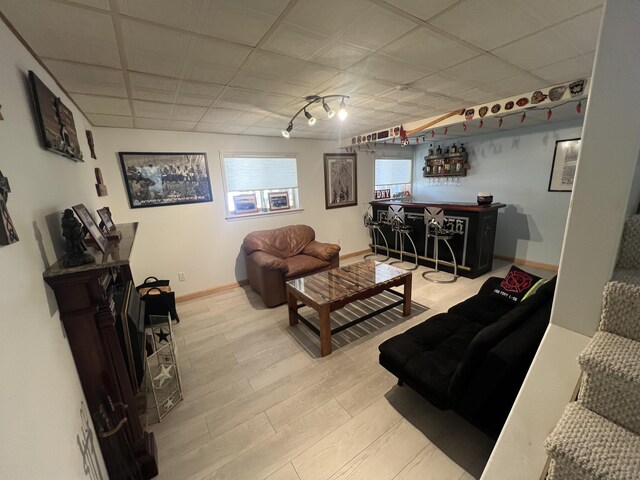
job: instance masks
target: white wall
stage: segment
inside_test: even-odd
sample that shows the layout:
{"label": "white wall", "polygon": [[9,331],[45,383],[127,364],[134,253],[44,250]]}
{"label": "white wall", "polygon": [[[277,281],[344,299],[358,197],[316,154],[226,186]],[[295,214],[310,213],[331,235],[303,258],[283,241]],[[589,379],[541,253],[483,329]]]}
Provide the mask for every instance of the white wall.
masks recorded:
{"label": "white wall", "polygon": [[[94,209],[97,200],[93,177],[93,161],[88,157],[86,163],[77,163],[41,148],[27,83],[27,70],[32,69],[57,95],[61,94],[52,80],[39,66],[4,25],[0,22],[0,100],[4,121],[0,121],[0,170],[9,180],[12,191],[8,200],[8,208],[20,238],[18,243],[0,247],[0,337],[2,344],[0,351],[0,386],[0,478],[17,478],[78,479],[85,478],[82,459],[76,439],[82,428],[80,412],[84,399],[71,354],[57,311],[57,307],[52,292],[42,279],[42,273],[56,258],[62,244],[59,229],[60,211],[80,202]],[[85,119],[64,96],[64,104],[72,108],[83,152],[90,157],[84,134]]]}
{"label": "white wall", "polygon": [[[581,137],[582,119],[572,121],[468,137],[462,139],[469,156],[470,167],[466,177],[460,178],[460,187],[430,186],[422,176],[423,158],[427,154],[428,142],[417,147],[414,169],[414,197],[422,200],[439,201],[475,202],[477,192],[493,192],[495,202],[507,203],[507,208],[499,210],[495,254],[549,264],[558,266],[571,192],[547,192],[555,145],[557,140]],[[459,145],[461,138],[440,144],[449,145],[454,141]]]}
{"label": "white wall", "polygon": [[[194,293],[247,278],[241,248],[242,240],[249,232],[294,224],[307,224],[313,227],[319,241],[341,243],[341,254],[367,249],[368,238],[367,231],[362,224],[363,207],[373,198],[373,153],[358,151],[357,173],[359,206],[325,210],[323,153],[339,152],[335,142],[264,137],[107,128],[101,128],[94,131],[97,154],[109,193],[104,199],[105,205],[109,205],[116,222],[141,222],[134,250],[133,271],[136,281],[142,281],[148,274],[170,279],[175,291],[179,294]],[[226,220],[220,156],[220,152],[292,153],[299,155],[299,171],[301,203],[304,211],[258,217]],[[196,204],[134,209],[129,208],[118,155],[118,151],[165,152],[207,152],[214,202]],[[187,281],[178,283],[177,272],[185,272]]]}

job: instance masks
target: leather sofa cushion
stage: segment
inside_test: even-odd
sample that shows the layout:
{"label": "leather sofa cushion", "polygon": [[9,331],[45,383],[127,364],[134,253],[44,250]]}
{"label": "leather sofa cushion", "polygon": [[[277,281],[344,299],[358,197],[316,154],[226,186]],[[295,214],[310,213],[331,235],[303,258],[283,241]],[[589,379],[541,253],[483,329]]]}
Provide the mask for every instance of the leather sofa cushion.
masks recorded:
{"label": "leather sofa cushion", "polygon": [[468,346],[483,326],[458,315],[450,313],[441,313],[397,336],[387,340],[379,346],[380,353],[380,363],[411,385],[420,385],[422,394],[441,408],[446,408],[448,391],[451,379]]}
{"label": "leather sofa cushion", "polygon": [[243,247],[247,255],[251,254],[255,251],[263,251],[279,258],[284,259],[297,255],[311,242],[315,239],[315,233],[313,229],[306,225],[293,225],[271,230],[265,230],[253,232],[247,235],[243,242]]}
{"label": "leather sofa cushion", "polygon": [[302,254],[297,255],[283,260],[287,267],[286,279],[290,279],[294,278],[329,267],[331,262],[321,260],[315,257]]}

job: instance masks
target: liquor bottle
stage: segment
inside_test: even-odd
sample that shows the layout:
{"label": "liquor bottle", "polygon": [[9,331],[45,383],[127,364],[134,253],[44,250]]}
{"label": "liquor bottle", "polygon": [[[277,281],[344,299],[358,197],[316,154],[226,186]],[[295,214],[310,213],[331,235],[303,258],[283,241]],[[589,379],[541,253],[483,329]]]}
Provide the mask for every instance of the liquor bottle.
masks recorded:
{"label": "liquor bottle", "polygon": [[450,153],[454,154],[457,153],[457,148],[455,144],[455,143],[451,146]]}
{"label": "liquor bottle", "polygon": [[426,173],[429,174],[431,173],[431,165],[427,164],[425,168]]}
{"label": "liquor bottle", "polygon": [[436,151],[436,155],[442,155],[442,149],[440,145],[438,145]]}
{"label": "liquor bottle", "polygon": [[446,148],[445,146],[444,153],[445,155],[449,154],[449,146],[447,146]]}
{"label": "liquor bottle", "polygon": [[428,156],[433,156],[434,154],[433,143],[430,143],[429,146],[428,152]]}
{"label": "liquor bottle", "polygon": [[451,170],[451,165],[450,163],[446,163],[445,166],[445,170],[448,174]]}
{"label": "liquor bottle", "polygon": [[462,167],[462,162],[458,161],[460,162],[456,162],[455,170],[458,174],[461,171]]}
{"label": "liquor bottle", "polygon": [[459,148],[458,149],[458,153],[462,153],[465,152],[465,148],[463,143],[461,143]]}

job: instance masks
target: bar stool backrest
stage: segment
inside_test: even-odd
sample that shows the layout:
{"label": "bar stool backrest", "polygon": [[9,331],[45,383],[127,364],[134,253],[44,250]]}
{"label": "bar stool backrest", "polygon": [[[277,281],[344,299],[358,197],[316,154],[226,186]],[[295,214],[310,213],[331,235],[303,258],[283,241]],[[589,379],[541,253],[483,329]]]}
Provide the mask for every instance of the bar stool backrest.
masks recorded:
{"label": "bar stool backrest", "polygon": [[405,220],[405,215],[404,206],[400,205],[390,205],[388,210],[387,217],[387,221],[391,224],[392,228],[396,228],[403,225]]}
{"label": "bar stool backrest", "polygon": [[424,222],[427,227],[427,232],[433,231],[440,233],[443,229],[445,221],[445,217],[443,208],[437,207],[425,207],[424,212]]}
{"label": "bar stool backrest", "polygon": [[366,228],[370,227],[372,222],[373,222],[373,210],[370,204],[365,210],[363,214],[363,223]]}

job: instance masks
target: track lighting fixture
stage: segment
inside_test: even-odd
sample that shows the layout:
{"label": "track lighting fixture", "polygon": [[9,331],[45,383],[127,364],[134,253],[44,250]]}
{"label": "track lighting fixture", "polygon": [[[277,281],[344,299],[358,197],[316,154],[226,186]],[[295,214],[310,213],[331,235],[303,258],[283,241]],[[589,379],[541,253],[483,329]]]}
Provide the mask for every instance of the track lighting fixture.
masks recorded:
{"label": "track lighting fixture", "polygon": [[308,125],[311,126],[315,125],[316,121],[317,121],[315,117],[313,117],[305,108],[304,113],[305,116],[308,120]]}
{"label": "track lighting fixture", "polygon": [[318,120],[310,113],[306,110],[309,106],[321,102],[323,108],[327,114],[328,118],[334,118],[335,113],[326,102],[327,99],[336,98],[341,98],[340,108],[338,113],[338,117],[343,120],[347,117],[346,102],[350,97],[346,95],[334,95],[320,96],[315,95],[306,97],[307,103],[295,113],[291,119],[287,128],[281,131],[282,136],[285,138],[290,138],[290,133],[293,128],[293,123],[296,117],[303,111],[309,126],[313,126]]}

